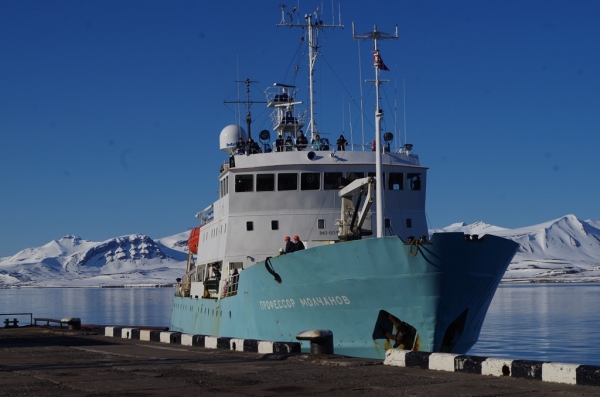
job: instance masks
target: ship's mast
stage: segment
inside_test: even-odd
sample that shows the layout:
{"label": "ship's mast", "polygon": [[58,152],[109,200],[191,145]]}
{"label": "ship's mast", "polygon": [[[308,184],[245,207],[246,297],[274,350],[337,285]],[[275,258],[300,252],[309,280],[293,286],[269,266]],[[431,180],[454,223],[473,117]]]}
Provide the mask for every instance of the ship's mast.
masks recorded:
{"label": "ship's mast", "polygon": [[[313,77],[314,69],[318,55],[318,29],[333,28],[343,28],[340,15],[338,24],[333,17],[332,24],[326,24],[323,20],[319,18],[319,10],[304,15],[305,23],[294,22],[294,18],[297,8],[294,6],[290,12],[285,12],[286,5],[281,3],[282,19],[280,23],[275,26],[280,27],[298,27],[305,28],[308,33],[309,61],[309,96],[310,102],[309,109],[310,115],[309,120],[309,124],[307,128],[307,136],[310,131],[311,141],[317,131],[314,119],[314,82]],[[290,21],[286,21],[286,13]]]}
{"label": "ship's mast", "polygon": [[381,121],[383,117],[383,111],[380,106],[380,99],[379,90],[380,84],[388,80],[380,80],[379,77],[381,70],[388,70],[381,59],[379,54],[378,43],[379,40],[390,40],[398,38],[398,28],[396,24],[396,30],[394,36],[387,33],[378,31],[375,25],[373,32],[368,32],[363,35],[356,35],[353,22],[352,28],[353,32],[353,38],[357,40],[371,40],[374,44],[374,58],[375,80],[367,80],[375,84],[376,94],[375,124],[376,156],[376,211],[377,237],[383,237],[383,231],[384,227],[383,220],[383,203],[381,161],[381,155],[383,148],[381,144]]}
{"label": "ship's mast", "polygon": [[264,101],[256,101],[250,100],[250,83],[258,83],[258,81],[253,81],[247,78],[242,81],[235,81],[239,83],[244,83],[246,87],[246,97],[245,101],[235,100],[237,101],[224,101],[227,105],[228,103],[237,104],[245,104],[247,112],[246,117],[247,130],[248,138],[252,137],[251,136],[251,128],[252,118],[250,110],[251,105],[255,103],[267,103]]}

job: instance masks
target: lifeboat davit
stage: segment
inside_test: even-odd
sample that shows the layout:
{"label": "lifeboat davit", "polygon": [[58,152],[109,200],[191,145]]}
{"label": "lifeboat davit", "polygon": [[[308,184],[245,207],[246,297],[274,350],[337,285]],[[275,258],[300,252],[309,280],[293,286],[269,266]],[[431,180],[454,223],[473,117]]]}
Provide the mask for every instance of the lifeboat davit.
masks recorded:
{"label": "lifeboat davit", "polygon": [[190,251],[194,254],[197,254],[199,244],[200,228],[195,228],[191,230],[190,235],[188,239],[188,247]]}

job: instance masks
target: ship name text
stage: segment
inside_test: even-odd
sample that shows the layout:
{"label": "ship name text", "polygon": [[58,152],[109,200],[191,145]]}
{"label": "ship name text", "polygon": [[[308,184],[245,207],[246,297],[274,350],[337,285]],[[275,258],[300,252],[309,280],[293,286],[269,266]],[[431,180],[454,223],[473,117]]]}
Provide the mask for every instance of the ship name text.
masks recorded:
{"label": "ship name text", "polygon": [[[350,305],[350,300],[345,296],[331,296],[325,297],[314,297],[298,298],[299,303],[303,307],[330,306],[343,305]],[[274,300],[259,301],[261,310],[266,310],[289,309],[296,307],[296,299],[276,299]]]}

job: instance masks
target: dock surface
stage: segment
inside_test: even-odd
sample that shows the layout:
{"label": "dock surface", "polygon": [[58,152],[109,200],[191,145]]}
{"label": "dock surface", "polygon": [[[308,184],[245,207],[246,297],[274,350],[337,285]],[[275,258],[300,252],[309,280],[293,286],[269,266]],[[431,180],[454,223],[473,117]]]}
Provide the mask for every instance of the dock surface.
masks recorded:
{"label": "dock surface", "polygon": [[172,396],[195,395],[249,396],[312,395],[335,396],[529,396],[600,396],[600,387],[558,384],[532,380],[385,366],[378,360],[332,356],[261,354],[176,345],[100,336],[92,330],[74,330],[40,327],[0,329],[0,396],[28,395],[33,396]]}

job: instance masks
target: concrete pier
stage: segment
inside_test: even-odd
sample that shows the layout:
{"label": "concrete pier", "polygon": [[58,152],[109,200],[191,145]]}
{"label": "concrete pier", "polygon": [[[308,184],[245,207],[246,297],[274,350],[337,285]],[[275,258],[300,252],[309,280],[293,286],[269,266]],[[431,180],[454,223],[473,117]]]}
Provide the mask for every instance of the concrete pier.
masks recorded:
{"label": "concrete pier", "polygon": [[84,327],[80,330],[38,327],[0,329],[0,395],[63,396],[85,396],[96,395],[111,396],[134,395],[155,396],[210,395],[215,394],[237,396],[253,395],[266,396],[293,395],[354,396],[436,396],[451,395],[474,396],[543,396],[554,395],[563,396],[600,395],[600,387],[571,385],[523,379],[390,366],[384,366],[380,360],[353,358],[335,355],[282,354],[276,353],[266,354],[165,343],[132,339],[128,337],[107,337]]}

